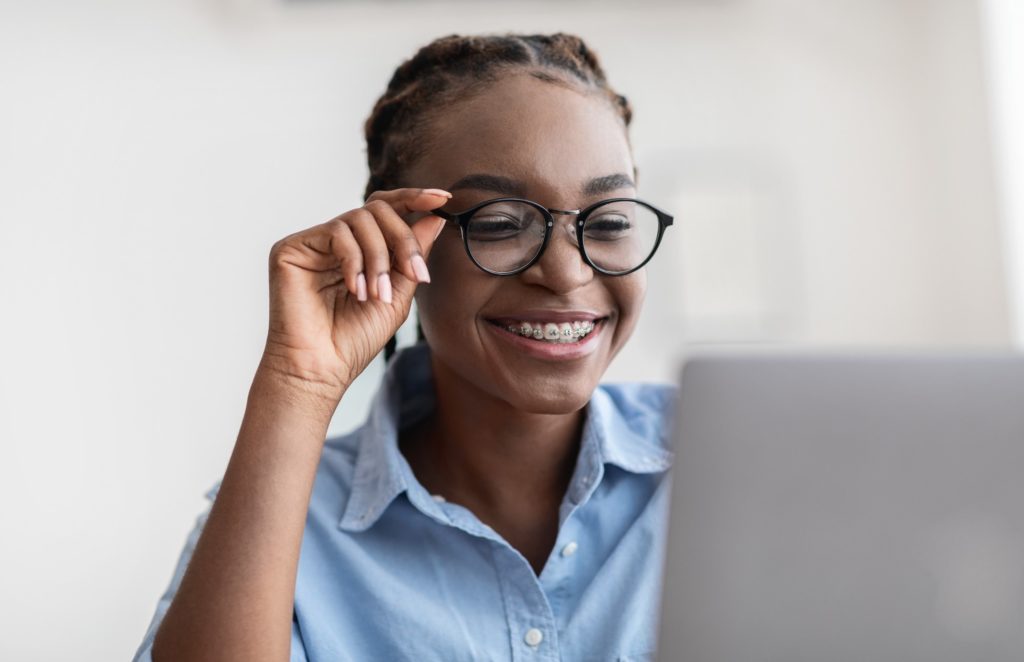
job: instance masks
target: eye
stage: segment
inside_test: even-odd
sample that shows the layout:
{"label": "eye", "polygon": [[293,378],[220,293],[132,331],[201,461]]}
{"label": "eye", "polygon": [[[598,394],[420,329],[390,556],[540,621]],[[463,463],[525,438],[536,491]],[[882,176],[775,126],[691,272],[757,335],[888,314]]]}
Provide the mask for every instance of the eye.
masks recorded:
{"label": "eye", "polygon": [[483,241],[495,241],[515,237],[530,225],[521,219],[507,214],[495,213],[491,212],[483,215],[477,215],[472,218],[469,224],[469,231],[472,239]]}
{"label": "eye", "polygon": [[632,221],[627,215],[611,213],[603,213],[599,216],[589,218],[584,227],[584,232],[587,239],[603,241],[610,241],[622,238],[628,235],[632,228]]}

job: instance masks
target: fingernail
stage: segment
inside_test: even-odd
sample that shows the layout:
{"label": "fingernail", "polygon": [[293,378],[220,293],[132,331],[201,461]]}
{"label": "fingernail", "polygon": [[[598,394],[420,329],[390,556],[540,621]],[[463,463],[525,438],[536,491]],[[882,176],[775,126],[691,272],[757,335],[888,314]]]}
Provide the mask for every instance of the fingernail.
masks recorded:
{"label": "fingernail", "polygon": [[365,277],[363,273],[358,273],[356,281],[357,299],[360,301],[367,301],[367,290]]}
{"label": "fingernail", "polygon": [[392,299],[392,291],[390,278],[387,273],[382,273],[378,278],[378,298],[385,303],[391,303]]}
{"label": "fingernail", "polygon": [[422,256],[417,254],[412,256],[411,261],[413,270],[416,275],[419,282],[430,282],[430,278],[428,270]]}
{"label": "fingernail", "polygon": [[443,218],[438,226],[435,234],[434,241],[436,241],[439,236],[444,229],[447,223]]}
{"label": "fingernail", "polygon": [[422,193],[428,195],[432,195],[436,196],[443,197],[450,199],[452,198],[452,194],[446,191],[439,189],[435,189],[431,188],[429,189],[423,189]]}

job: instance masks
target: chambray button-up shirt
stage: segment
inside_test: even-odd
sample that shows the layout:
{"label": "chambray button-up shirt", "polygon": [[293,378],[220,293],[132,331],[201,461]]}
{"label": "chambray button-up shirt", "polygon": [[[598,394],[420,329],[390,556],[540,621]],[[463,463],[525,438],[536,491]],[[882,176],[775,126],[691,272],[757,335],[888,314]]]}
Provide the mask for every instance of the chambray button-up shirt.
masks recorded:
{"label": "chambray button-up shirt", "polygon": [[[599,385],[588,405],[576,467],[560,507],[558,538],[539,577],[518,551],[465,507],[428,493],[415,477],[397,445],[398,431],[434,409],[429,347],[419,344],[399,350],[389,365],[365,424],[347,435],[327,439],[314,483],[298,565],[292,629],[292,659],[316,662],[359,661],[628,661],[651,660],[655,649],[668,502],[671,421],[676,395],[675,386],[653,384]],[[199,516],[135,659],[149,662],[152,639],[178,587],[210,509]],[[219,482],[206,495],[215,500]]]}

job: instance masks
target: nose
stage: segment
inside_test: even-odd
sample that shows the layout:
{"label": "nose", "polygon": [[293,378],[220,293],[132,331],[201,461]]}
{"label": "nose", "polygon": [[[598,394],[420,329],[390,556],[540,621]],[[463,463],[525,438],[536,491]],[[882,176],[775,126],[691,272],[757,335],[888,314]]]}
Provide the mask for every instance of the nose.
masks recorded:
{"label": "nose", "polygon": [[566,293],[581,287],[594,278],[594,271],[583,259],[577,242],[576,227],[577,216],[573,214],[556,215],[550,238],[540,259],[519,275],[524,282],[540,285],[556,293]]}

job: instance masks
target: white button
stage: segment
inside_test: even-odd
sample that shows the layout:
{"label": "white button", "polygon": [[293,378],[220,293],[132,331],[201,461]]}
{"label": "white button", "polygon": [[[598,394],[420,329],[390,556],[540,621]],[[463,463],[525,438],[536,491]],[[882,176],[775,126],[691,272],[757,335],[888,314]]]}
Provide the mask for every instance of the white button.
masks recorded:
{"label": "white button", "polygon": [[431,496],[435,502],[440,502],[438,503],[444,502],[446,501],[445,497],[439,494],[435,494]]}
{"label": "white button", "polygon": [[562,548],[561,553],[562,557],[567,557],[571,556],[576,552],[578,548],[578,544],[574,541],[568,543]]}
{"label": "white button", "polygon": [[526,633],[524,637],[526,644],[532,647],[535,647],[539,645],[543,639],[543,633],[539,629],[531,628]]}

